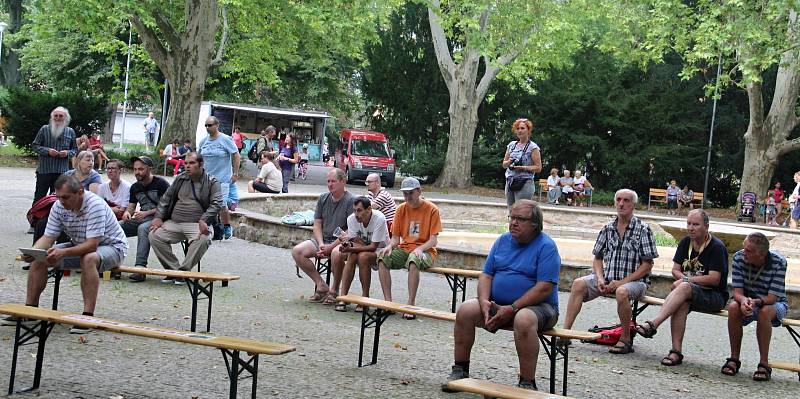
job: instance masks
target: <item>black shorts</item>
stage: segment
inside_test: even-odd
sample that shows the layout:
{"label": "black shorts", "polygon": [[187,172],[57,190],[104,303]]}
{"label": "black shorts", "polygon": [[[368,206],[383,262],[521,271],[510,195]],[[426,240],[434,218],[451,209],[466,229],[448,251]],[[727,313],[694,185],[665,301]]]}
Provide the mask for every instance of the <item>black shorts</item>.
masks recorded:
{"label": "black shorts", "polygon": [[724,308],[728,299],[726,294],[712,288],[705,287],[692,283],[692,297],[690,301],[690,311],[695,311],[711,313],[718,312]]}

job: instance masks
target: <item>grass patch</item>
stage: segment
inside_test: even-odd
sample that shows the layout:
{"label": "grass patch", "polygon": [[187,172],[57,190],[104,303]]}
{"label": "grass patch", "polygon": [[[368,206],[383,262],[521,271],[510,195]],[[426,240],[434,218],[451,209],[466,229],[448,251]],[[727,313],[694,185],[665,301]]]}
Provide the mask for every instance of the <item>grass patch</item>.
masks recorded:
{"label": "grass patch", "polygon": [[476,226],[469,229],[470,232],[477,233],[501,234],[507,232],[507,225],[499,225],[485,226]]}
{"label": "grass patch", "polygon": [[678,243],[673,236],[667,233],[659,232],[655,232],[655,241],[657,246],[673,247],[677,247]]}

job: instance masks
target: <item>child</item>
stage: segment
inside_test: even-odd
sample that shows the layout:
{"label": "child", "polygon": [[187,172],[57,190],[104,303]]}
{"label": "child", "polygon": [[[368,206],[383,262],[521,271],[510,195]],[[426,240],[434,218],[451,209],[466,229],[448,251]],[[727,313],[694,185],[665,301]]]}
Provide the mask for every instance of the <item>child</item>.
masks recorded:
{"label": "child", "polygon": [[771,226],[778,226],[775,219],[777,213],[777,209],[774,197],[774,192],[770,189],[766,201],[767,224]]}
{"label": "child", "polygon": [[306,176],[309,158],[308,147],[308,143],[303,143],[300,153],[299,170],[299,174],[301,179],[305,180]]}

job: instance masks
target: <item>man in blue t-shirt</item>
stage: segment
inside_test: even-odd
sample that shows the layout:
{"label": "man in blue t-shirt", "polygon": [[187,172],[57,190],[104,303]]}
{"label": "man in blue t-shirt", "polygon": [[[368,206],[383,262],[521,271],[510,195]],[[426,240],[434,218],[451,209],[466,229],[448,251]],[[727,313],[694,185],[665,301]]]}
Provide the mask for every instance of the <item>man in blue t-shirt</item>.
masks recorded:
{"label": "man in blue t-shirt", "polygon": [[203,156],[206,173],[215,176],[220,183],[223,202],[223,207],[219,213],[219,217],[224,227],[224,238],[229,239],[232,235],[232,228],[230,224],[230,215],[228,211],[229,203],[228,199],[231,185],[235,185],[238,178],[241,158],[238,149],[230,136],[223,134],[219,131],[219,120],[213,116],[209,116],[206,120],[205,125],[208,136],[202,139],[198,145],[197,150]]}
{"label": "man in blue t-shirt", "polygon": [[[474,342],[476,326],[493,333],[501,328],[513,330],[520,366],[518,387],[536,390],[534,378],[539,349],[539,339],[532,331],[539,333],[554,326],[558,318],[558,284],[561,261],[555,242],[546,234],[542,232],[543,220],[541,209],[532,200],[519,200],[512,206],[509,216],[509,232],[502,235],[495,242],[488,256],[477,286],[478,298],[467,301],[459,307],[454,328],[454,364],[447,382],[469,377],[470,352]],[[441,389],[446,392],[451,392],[445,383]]]}

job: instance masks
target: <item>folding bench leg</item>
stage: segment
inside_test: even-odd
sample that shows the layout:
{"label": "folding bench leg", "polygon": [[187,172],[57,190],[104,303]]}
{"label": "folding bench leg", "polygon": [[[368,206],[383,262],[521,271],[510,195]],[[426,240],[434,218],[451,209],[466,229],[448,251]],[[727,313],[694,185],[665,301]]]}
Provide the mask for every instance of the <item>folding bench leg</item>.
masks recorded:
{"label": "folding bench leg", "polygon": [[[797,345],[799,349],[800,347],[800,333],[793,328],[792,326],[788,325],[784,325],[784,326],[790,334],[790,335]],[[798,378],[800,381],[800,372],[798,372]]]}
{"label": "folding bench leg", "polygon": [[[377,308],[373,311],[366,307],[365,306],[362,312],[361,330],[360,335],[359,350],[358,367],[372,365],[377,363],[379,339],[380,337],[380,328],[383,323],[392,313],[383,309]],[[374,327],[373,348],[371,362],[365,365],[363,363],[363,354],[366,328]]]}
{"label": "folding bench leg", "polygon": [[19,347],[38,343],[33,384],[30,388],[18,391],[16,393],[28,392],[39,388],[41,379],[46,341],[55,324],[54,322],[40,321],[33,326],[28,326],[22,323],[22,319],[18,318],[16,326],[10,378],[9,382],[8,395],[15,394],[14,389],[16,369],[19,351]]}
{"label": "folding bench leg", "polygon": [[245,371],[249,373],[252,379],[251,398],[255,399],[257,395],[258,356],[258,354],[250,355],[250,360],[242,359],[240,351],[221,348],[222,355],[225,361],[230,382],[229,399],[236,399],[238,391],[238,382],[241,374]]}
{"label": "folding bench leg", "polygon": [[461,301],[464,302],[466,293],[467,277],[458,275],[444,274],[450,286],[452,291],[452,295],[451,312],[455,313],[456,309],[458,294],[460,292],[462,293],[462,297]]}
{"label": "folding bench leg", "polygon": [[64,273],[63,269],[57,268],[53,268],[48,270],[48,279],[53,277],[54,287],[53,297],[52,304],[52,310],[57,310],[60,287],[60,283]]}
{"label": "folding bench leg", "polygon": [[194,279],[186,278],[187,284],[192,300],[191,331],[196,332],[198,300],[201,299],[208,299],[207,319],[206,326],[206,332],[210,332],[213,291],[213,280],[204,284],[198,279]]}
{"label": "folding bench leg", "polygon": [[543,335],[539,335],[539,339],[543,347],[550,362],[550,393],[555,395],[555,386],[556,364],[560,355],[563,360],[562,395],[567,396],[568,378],[568,357],[569,345],[558,346],[556,337],[547,337]]}
{"label": "folding bench leg", "polygon": [[[188,240],[183,240],[182,239],[181,244],[182,249],[185,257],[188,252],[189,246],[190,244]],[[198,261],[197,266],[197,271],[200,272],[200,261]]]}
{"label": "folding bench leg", "polygon": [[[325,272],[325,279],[326,285],[330,285],[330,277],[331,273],[330,262],[330,258],[315,258],[315,268],[317,272],[322,276]],[[299,267],[296,266],[297,270],[297,276],[302,278],[299,272]],[[315,284],[315,293],[317,288]]]}

